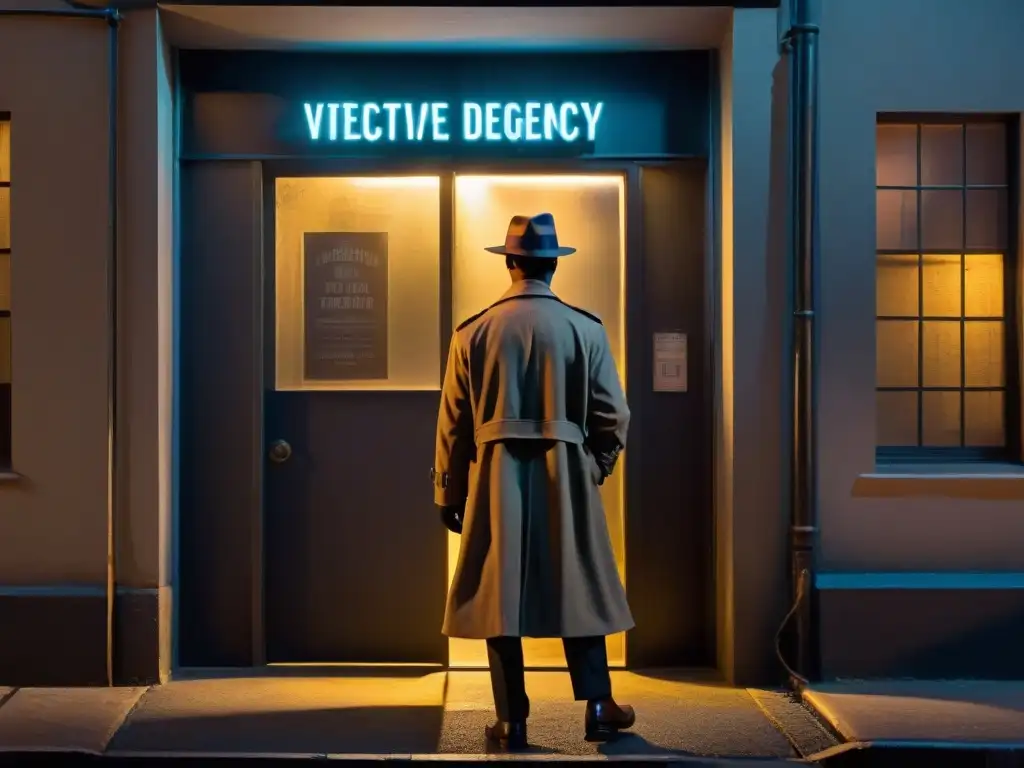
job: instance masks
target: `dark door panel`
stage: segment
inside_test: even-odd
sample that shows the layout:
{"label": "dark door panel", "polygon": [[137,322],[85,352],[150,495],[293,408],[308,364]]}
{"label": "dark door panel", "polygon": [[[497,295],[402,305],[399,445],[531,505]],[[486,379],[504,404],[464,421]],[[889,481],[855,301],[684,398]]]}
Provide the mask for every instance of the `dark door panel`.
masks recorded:
{"label": "dark door panel", "polygon": [[179,608],[178,663],[184,666],[247,666],[258,662],[259,550],[262,456],[262,273],[261,166],[253,161],[184,164],[181,174],[182,231],[181,251],[181,343],[179,464],[180,468],[179,533],[181,544],[177,581]]}
{"label": "dark door panel", "polygon": [[438,392],[269,392],[265,431],[269,444],[281,438],[291,445],[292,455],[281,464],[269,462],[266,473],[265,617],[268,662],[445,663],[447,644],[441,633],[446,584],[445,533],[433,506],[429,477],[438,404]]}
{"label": "dark door panel", "polygon": [[[627,657],[631,667],[710,666],[714,664],[710,490],[711,476],[711,399],[708,377],[710,355],[706,332],[705,231],[706,172],[703,162],[641,168],[640,175],[642,263],[631,273],[643,290],[631,289],[630,340],[630,398],[636,409],[627,451],[626,582],[636,627],[627,637]],[[653,334],[660,332],[683,332],[688,338],[687,392],[654,392]]]}

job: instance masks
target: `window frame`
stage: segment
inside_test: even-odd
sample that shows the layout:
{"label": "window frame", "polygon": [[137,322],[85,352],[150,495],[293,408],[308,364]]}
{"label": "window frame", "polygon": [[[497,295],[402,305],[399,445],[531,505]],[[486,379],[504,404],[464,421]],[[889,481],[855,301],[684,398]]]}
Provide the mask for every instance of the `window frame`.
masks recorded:
{"label": "window frame", "polygon": [[[882,446],[875,443],[876,462],[880,464],[1021,463],[1020,340],[1018,336],[1018,279],[1020,218],[1020,122],[1017,115],[1000,113],[898,113],[886,112],[877,114],[875,129],[883,125],[913,125],[918,129],[917,146],[917,183],[912,187],[877,184],[878,151],[876,143],[875,158],[875,193],[887,189],[909,191],[984,188],[967,184],[966,169],[967,158],[966,147],[963,160],[965,173],[962,186],[921,184],[921,127],[934,125],[970,125],[994,123],[1006,126],[1007,245],[1003,254],[1003,306],[1005,379],[1003,416],[1005,441],[1003,446]],[[920,385],[913,387],[878,387],[876,372],[875,393],[882,391],[911,391],[921,393],[929,391],[984,391],[964,388],[964,318],[961,316],[961,383],[958,389],[925,387]],[[913,253],[905,249],[879,249],[876,241],[874,253],[876,291],[878,278],[878,257],[886,255],[920,255],[925,253],[919,241]],[[923,431],[922,398],[918,397],[918,435]],[[878,321],[888,318],[879,314],[875,308],[876,346]],[[962,227],[966,239],[967,219],[965,211]],[[965,416],[961,406],[960,418],[962,430]],[[919,271],[919,297],[923,277]],[[919,196],[917,216],[920,221],[921,213]],[[919,344],[918,355],[920,368],[922,352]],[[920,324],[924,322],[920,316],[914,319]],[[933,249],[927,255],[943,251]],[[878,215],[876,210],[875,223],[877,229]],[[961,282],[961,296],[965,289]]]}
{"label": "window frame", "polygon": [[[9,471],[13,464],[13,423],[8,426],[8,433],[0,436],[0,443],[4,443],[4,448],[0,452],[0,473]],[[11,326],[13,325],[11,309],[0,309],[0,318],[6,318]],[[11,112],[0,110],[0,122],[12,123]],[[0,180],[0,188],[12,189],[13,171],[9,180]],[[10,245],[6,248],[0,248],[0,255],[7,255],[9,260],[12,260],[12,249]],[[13,380],[7,384],[10,393],[13,389]],[[9,215],[8,226],[13,229]],[[13,401],[8,409],[13,411]],[[10,345],[13,349],[13,338],[10,341]],[[9,150],[13,156],[13,147]],[[12,326],[10,332],[13,337],[13,329]],[[13,412],[11,420],[13,422]]]}

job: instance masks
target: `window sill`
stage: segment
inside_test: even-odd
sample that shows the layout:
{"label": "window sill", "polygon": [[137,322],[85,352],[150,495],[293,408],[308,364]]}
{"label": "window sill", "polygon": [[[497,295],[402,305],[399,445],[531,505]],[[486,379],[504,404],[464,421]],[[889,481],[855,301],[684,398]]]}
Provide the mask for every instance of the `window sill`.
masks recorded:
{"label": "window sill", "polygon": [[950,498],[998,501],[1024,499],[1024,464],[990,463],[901,464],[897,463],[880,465],[874,472],[860,475],[854,483],[853,496],[871,498]]}
{"label": "window sill", "polygon": [[1024,573],[1016,572],[824,572],[815,575],[815,587],[823,590],[1024,590]]}
{"label": "window sill", "polygon": [[0,484],[15,483],[23,480],[23,476],[15,472],[8,470],[0,470]]}

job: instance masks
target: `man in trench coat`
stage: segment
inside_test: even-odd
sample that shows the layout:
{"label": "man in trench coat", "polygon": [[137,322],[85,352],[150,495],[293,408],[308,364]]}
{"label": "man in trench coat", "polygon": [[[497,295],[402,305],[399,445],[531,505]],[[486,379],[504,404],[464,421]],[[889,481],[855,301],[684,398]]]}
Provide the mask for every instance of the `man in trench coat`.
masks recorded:
{"label": "man in trench coat", "polygon": [[599,490],[626,443],[629,412],[605,331],[599,318],[562,302],[549,287],[559,258],[575,250],[559,246],[552,214],[513,217],[504,245],[486,249],[504,255],[513,285],[496,303],[457,327],[451,343],[438,418],[434,469],[435,500],[447,528],[462,534],[459,560],[448,597],[443,630],[448,637],[486,639],[497,718],[486,737],[510,749],[526,747],[529,703],[525,688],[522,637],[562,638],[575,698],[587,702],[584,729],[587,740],[607,740],[636,721],[632,707],[617,705],[613,698],[604,637],[635,626],[616,567]]}

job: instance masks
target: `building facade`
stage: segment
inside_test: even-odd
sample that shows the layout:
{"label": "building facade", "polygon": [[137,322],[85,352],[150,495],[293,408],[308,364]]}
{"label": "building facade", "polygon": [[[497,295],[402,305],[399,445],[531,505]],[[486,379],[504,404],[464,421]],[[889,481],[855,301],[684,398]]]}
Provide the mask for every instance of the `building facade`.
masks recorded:
{"label": "building facade", "polygon": [[[428,476],[441,372],[452,327],[499,296],[503,270],[480,251],[502,236],[510,215],[550,210],[579,254],[558,272],[556,291],[603,316],[636,419],[621,473],[601,492],[638,629],[608,641],[616,665],[715,668],[736,685],[781,682],[775,637],[793,606],[789,559],[792,332],[790,61],[783,44],[789,14],[775,3],[631,8],[358,8],[126,3],[116,26],[101,15],[16,14],[24,5],[0,2],[0,72],[0,133],[0,627],[0,683],[25,685],[157,681],[183,668],[299,663],[482,665],[481,648],[440,637],[441,610],[454,547],[433,512]],[[1024,628],[1024,469],[1021,461],[1020,160],[1024,83],[1016,37],[1024,12],[1013,0],[843,0],[821,4],[819,47],[816,285],[816,545],[811,600],[817,677],[1022,677],[1015,640]],[[529,644],[527,661],[541,667],[564,663],[546,642]]]}

